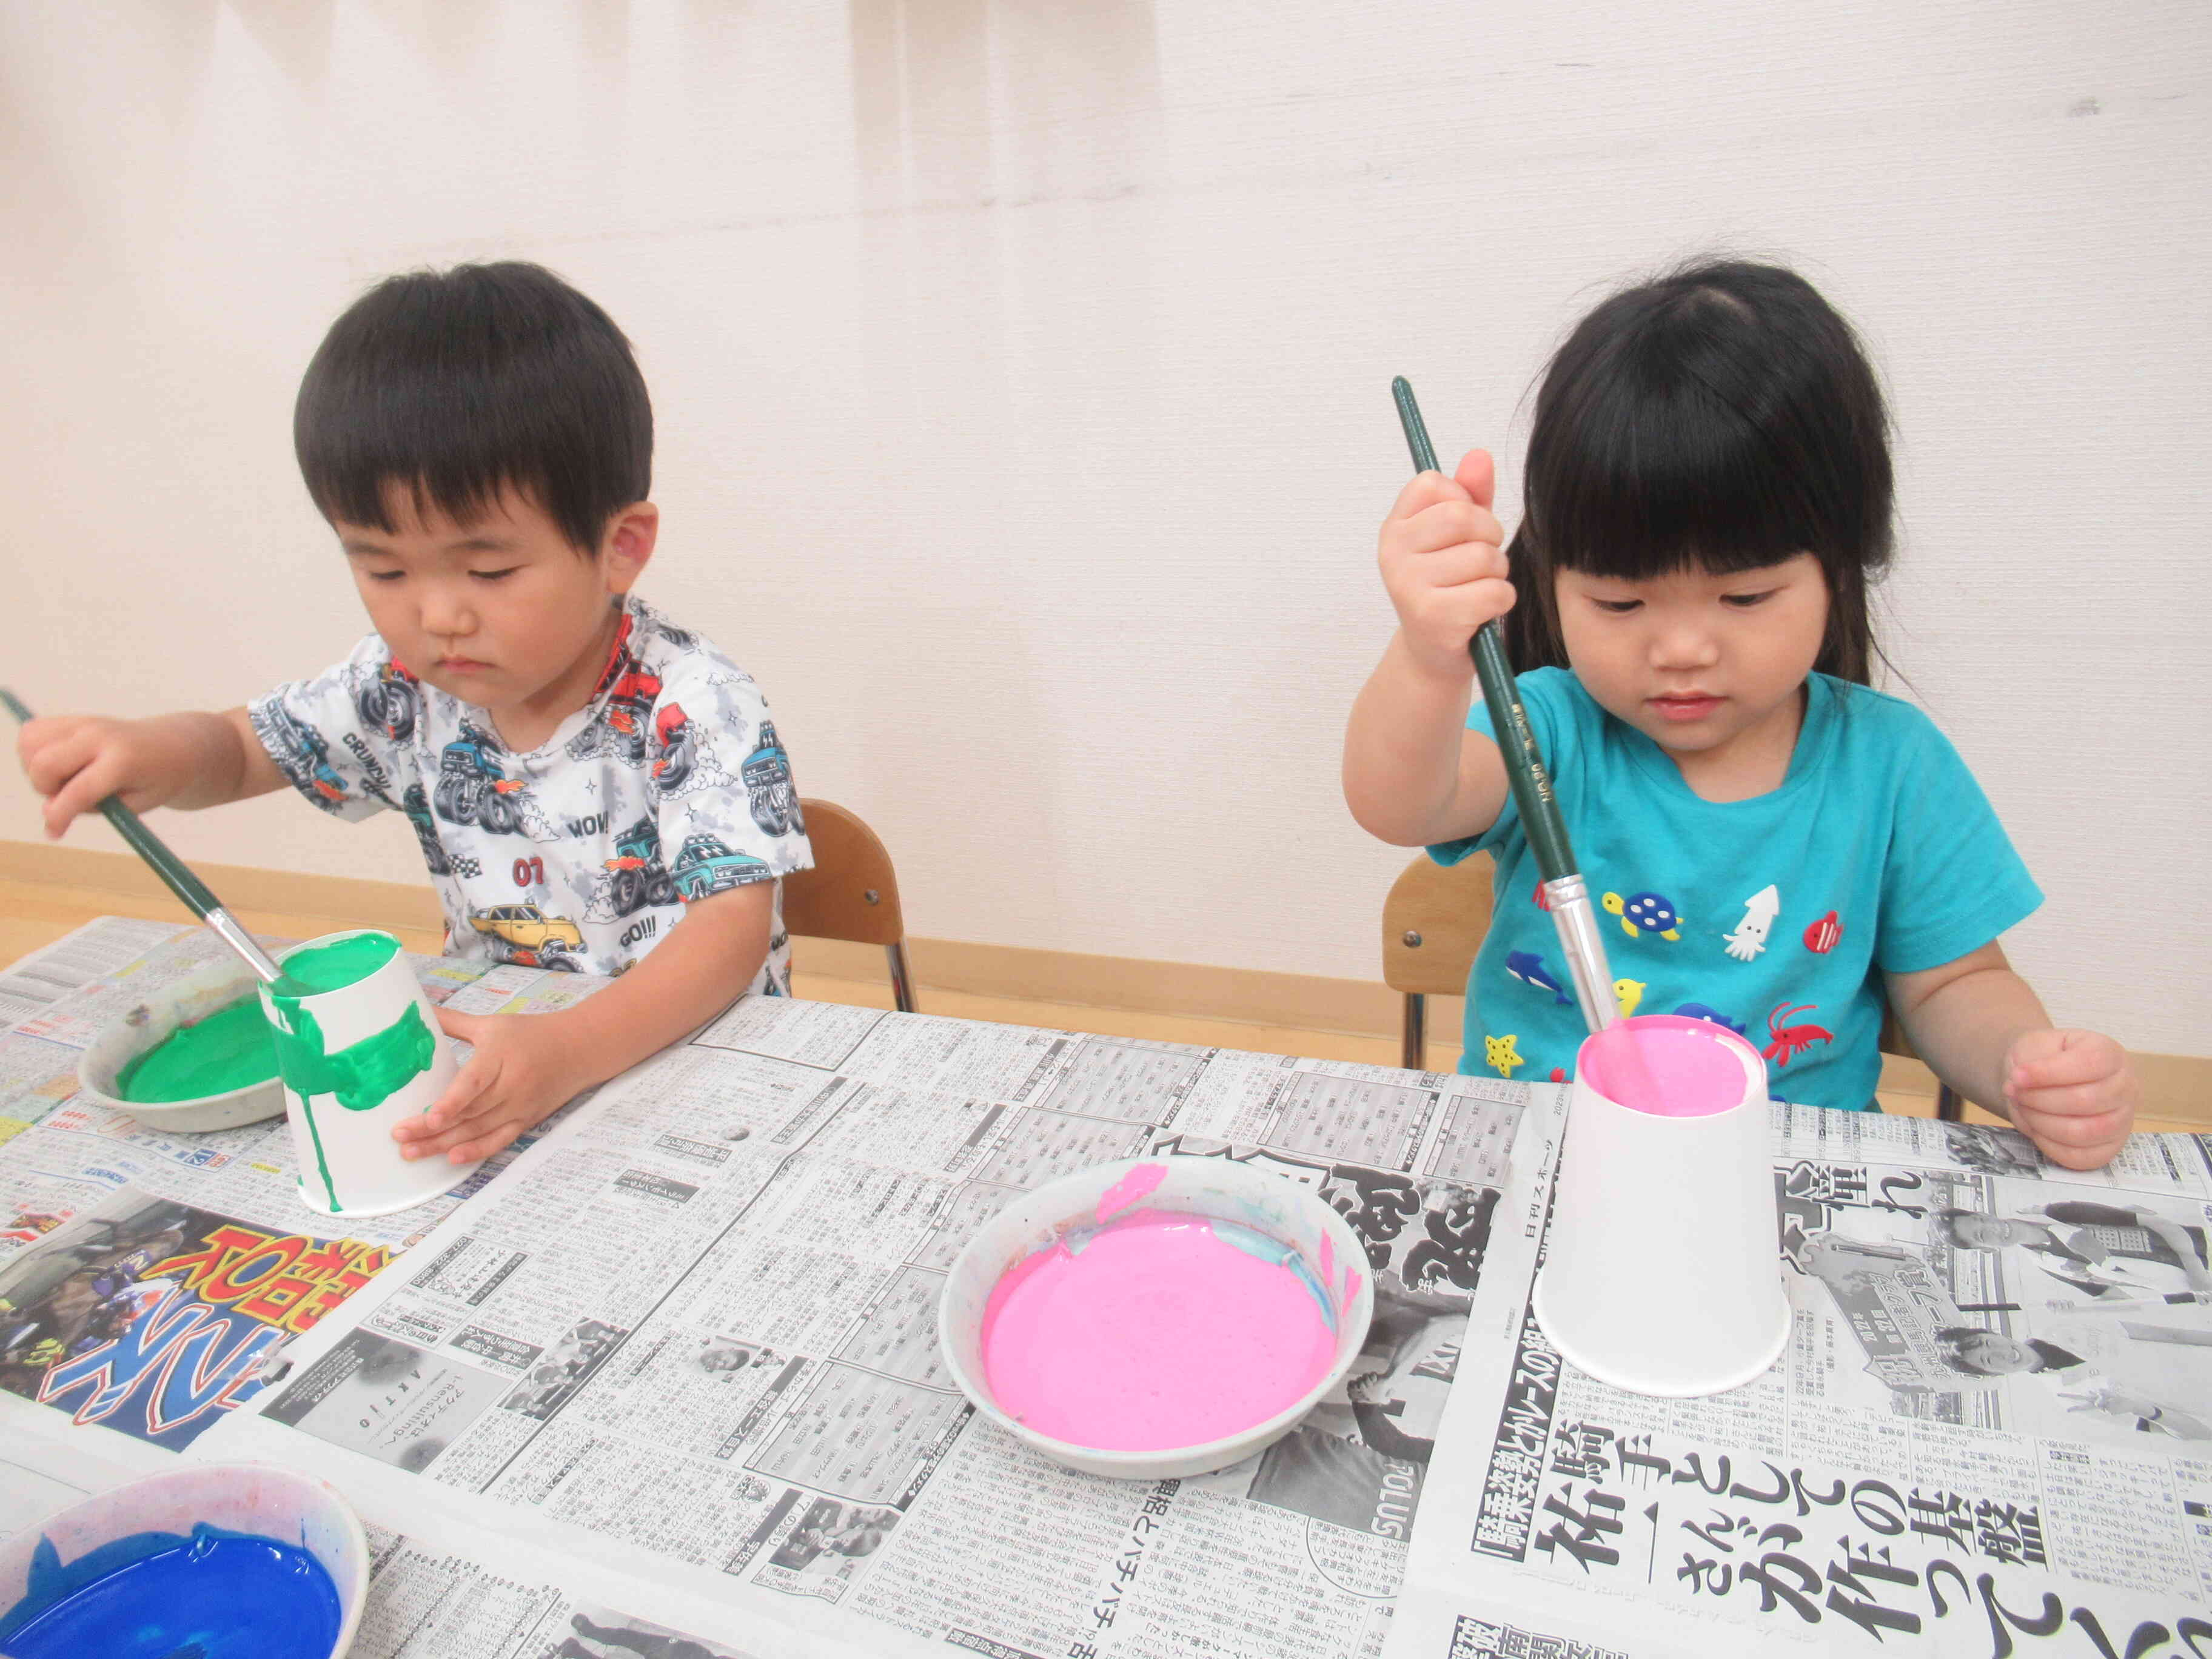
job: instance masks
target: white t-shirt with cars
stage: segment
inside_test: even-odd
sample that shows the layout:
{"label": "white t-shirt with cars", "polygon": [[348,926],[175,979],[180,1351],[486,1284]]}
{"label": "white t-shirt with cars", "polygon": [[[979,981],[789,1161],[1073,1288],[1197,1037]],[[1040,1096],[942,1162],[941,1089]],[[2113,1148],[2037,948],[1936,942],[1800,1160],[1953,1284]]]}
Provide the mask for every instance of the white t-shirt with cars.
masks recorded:
{"label": "white t-shirt with cars", "polygon": [[[743,884],[780,878],[813,861],[787,760],[757,684],[719,651],[633,597],[625,601],[623,625],[592,701],[526,755],[507,750],[483,710],[422,683],[372,634],[343,662],[314,678],[279,686],[250,707],[252,728],[276,765],[306,799],[349,821],[390,807],[411,819],[446,916],[448,955],[607,975],[623,973],[681,920],[684,905]],[[788,940],[781,924],[779,895],[771,951],[748,990],[788,995]]]}

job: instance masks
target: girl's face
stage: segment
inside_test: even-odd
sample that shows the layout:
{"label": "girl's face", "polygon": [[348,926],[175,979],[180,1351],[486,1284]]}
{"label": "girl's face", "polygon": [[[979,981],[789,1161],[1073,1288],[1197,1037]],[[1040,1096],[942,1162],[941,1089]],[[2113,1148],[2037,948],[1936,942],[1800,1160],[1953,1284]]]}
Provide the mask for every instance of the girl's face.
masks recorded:
{"label": "girl's face", "polygon": [[1717,764],[1735,755],[1756,755],[1773,743],[1794,743],[1798,717],[1797,695],[1818,657],[1827,623],[1829,594],[1816,556],[1803,552],[1775,565],[1723,576],[1694,568],[1639,581],[1563,569],[1555,574],[1555,596],[1566,655],[1580,682],[1601,708],[1643,732],[1678,759]]}

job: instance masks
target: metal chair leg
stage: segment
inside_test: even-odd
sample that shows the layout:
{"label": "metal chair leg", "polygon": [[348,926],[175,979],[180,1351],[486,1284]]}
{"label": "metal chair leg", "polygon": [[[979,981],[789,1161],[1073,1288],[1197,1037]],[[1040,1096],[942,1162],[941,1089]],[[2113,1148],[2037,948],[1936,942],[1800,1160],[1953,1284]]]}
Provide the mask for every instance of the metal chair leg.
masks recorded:
{"label": "metal chair leg", "polygon": [[896,1006],[899,1012],[911,1013],[916,1012],[904,943],[901,940],[886,945],[885,950]]}
{"label": "metal chair leg", "polygon": [[1948,1086],[1939,1083],[1936,1115],[1940,1121],[1955,1122],[1963,1121],[1964,1099],[1959,1093]]}
{"label": "metal chair leg", "polygon": [[1425,1070],[1425,997],[1419,994],[1405,994],[1401,1036],[1401,1066],[1409,1070]]}

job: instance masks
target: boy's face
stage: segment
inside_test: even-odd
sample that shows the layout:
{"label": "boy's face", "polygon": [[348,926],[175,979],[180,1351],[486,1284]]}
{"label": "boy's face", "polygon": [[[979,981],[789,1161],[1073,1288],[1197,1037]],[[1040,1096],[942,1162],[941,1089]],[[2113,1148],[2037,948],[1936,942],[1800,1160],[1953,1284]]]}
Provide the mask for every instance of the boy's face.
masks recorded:
{"label": "boy's face", "polygon": [[342,521],[334,525],[369,617],[398,662],[423,681],[491,713],[511,743],[542,739],[560,720],[587,702],[604,671],[617,621],[615,602],[631,587],[652,554],[658,511],[646,502],[613,514],[592,556],[581,554],[535,503],[510,489],[467,524],[434,509],[418,514],[409,490],[391,490],[392,532]]}
{"label": "boy's face", "polygon": [[1803,553],[1774,565],[1724,576],[1693,568],[1659,578],[1634,581],[1562,569],[1556,575],[1555,592],[1563,641],[1577,678],[1601,706],[1676,756],[1716,753],[1758,736],[1778,721],[1795,722],[1797,694],[1818,658],[1828,617],[1826,578],[1814,555]]}

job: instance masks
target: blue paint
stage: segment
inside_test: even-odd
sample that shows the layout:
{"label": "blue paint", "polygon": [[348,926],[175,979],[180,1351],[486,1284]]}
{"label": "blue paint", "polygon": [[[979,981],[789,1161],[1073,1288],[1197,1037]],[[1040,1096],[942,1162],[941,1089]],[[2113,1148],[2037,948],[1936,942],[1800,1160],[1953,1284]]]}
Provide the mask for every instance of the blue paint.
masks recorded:
{"label": "blue paint", "polygon": [[1328,1329],[1334,1333],[1337,1328],[1336,1311],[1328,1293],[1299,1250],[1257,1230],[1216,1217],[1206,1218],[1217,1239],[1255,1258],[1289,1268],[1319,1308]]}
{"label": "blue paint", "polygon": [[0,1617],[0,1650],[17,1659],[168,1659],[181,1649],[202,1659],[328,1659],[342,1624],[337,1593],[326,1571],[299,1547],[202,1524],[187,1538],[168,1533],[142,1533],[104,1544],[64,1566],[51,1540],[42,1537],[35,1549],[25,1596]]}

